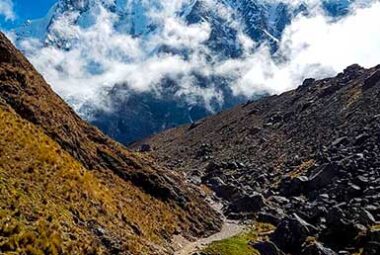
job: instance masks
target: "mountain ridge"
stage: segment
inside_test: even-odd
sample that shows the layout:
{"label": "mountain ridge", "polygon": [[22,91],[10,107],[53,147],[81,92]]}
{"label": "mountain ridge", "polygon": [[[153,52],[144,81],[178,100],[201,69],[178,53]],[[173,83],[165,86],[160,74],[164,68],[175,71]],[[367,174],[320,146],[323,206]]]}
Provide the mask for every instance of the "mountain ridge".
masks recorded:
{"label": "mountain ridge", "polygon": [[[15,30],[16,40],[22,49],[23,41],[35,37],[42,47],[52,48],[65,52],[76,49],[83,42],[77,41],[81,36],[78,31],[88,31],[96,22],[96,18],[107,12],[107,22],[112,22],[112,28],[117,34],[130,36],[143,45],[142,49],[147,51],[143,59],[153,56],[175,56],[186,61],[194,54],[194,49],[185,45],[174,45],[164,40],[177,40],[163,35],[162,39],[158,40],[165,29],[174,29],[170,34],[177,31],[169,25],[161,19],[173,19],[177,22],[189,26],[204,27],[209,33],[209,38],[199,44],[205,51],[195,58],[204,58],[206,63],[212,66],[214,62],[238,59],[243,56],[244,48],[242,36],[246,36],[246,40],[252,40],[256,49],[265,44],[270,45],[271,51],[275,53],[284,30],[293,20],[301,14],[307,15],[314,6],[302,2],[295,4],[278,1],[252,1],[248,0],[230,1],[203,1],[196,0],[184,3],[179,7],[164,1],[101,1],[97,0],[81,1],[66,1],[62,0],[55,5],[44,19],[35,22],[31,21]],[[152,90],[142,92],[133,90],[134,85],[124,81],[106,88],[99,93],[97,100],[107,102],[110,107],[98,107],[98,103],[90,100],[83,102],[81,98],[75,98],[75,94],[65,95],[65,100],[76,106],[76,111],[100,128],[107,134],[125,145],[171,127],[194,121],[233,106],[246,100],[245,96],[235,95],[231,87],[230,77],[224,77],[218,74],[206,75],[196,69],[185,75],[191,77],[182,82],[178,77],[172,78],[169,73],[153,85]],[[343,16],[349,8],[351,1],[341,0],[339,5],[332,1],[324,1],[322,6],[328,14],[338,17]],[[93,75],[103,71],[104,66],[97,59],[90,60],[82,69]],[[211,98],[203,98],[204,93],[211,94],[207,90],[213,91]],[[59,64],[53,67],[59,73],[63,66]],[[189,82],[196,88],[192,90],[185,87]],[[133,59],[134,57],[124,53],[122,58]],[[28,45],[35,45],[35,40],[24,47],[28,54]],[[145,126],[136,130],[135,126]],[[137,108],[131,111],[131,105]]]}

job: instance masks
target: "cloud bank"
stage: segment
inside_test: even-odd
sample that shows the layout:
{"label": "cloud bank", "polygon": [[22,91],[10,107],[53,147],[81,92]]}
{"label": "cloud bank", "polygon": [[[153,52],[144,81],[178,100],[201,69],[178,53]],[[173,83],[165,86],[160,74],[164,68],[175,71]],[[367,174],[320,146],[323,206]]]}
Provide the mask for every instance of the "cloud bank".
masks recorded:
{"label": "cloud bank", "polygon": [[233,86],[235,93],[249,96],[259,91],[274,93],[280,93],[293,88],[302,83],[303,79],[310,77],[315,78],[323,78],[335,75],[349,65],[357,63],[365,67],[370,67],[380,63],[380,36],[379,32],[380,24],[380,3],[376,2],[368,7],[352,9],[350,14],[342,19],[336,20],[319,11],[311,16],[301,16],[295,19],[285,30],[278,49],[277,58],[273,58],[270,53],[268,47],[264,46],[254,53],[246,56],[244,60],[229,60],[219,66],[222,73],[232,72],[237,78],[237,82]]}
{"label": "cloud bank", "polygon": [[6,19],[4,20],[14,20],[16,17],[15,12],[14,14],[13,3],[11,0],[0,0],[0,16],[2,16]]}
{"label": "cloud bank", "polygon": [[[313,7],[308,16],[298,15],[287,28],[278,43],[278,51],[273,55],[267,42],[259,44],[246,35],[233,18],[233,9],[221,5],[215,0],[203,0],[204,8],[213,8],[228,22],[238,29],[237,36],[242,52],[242,57],[231,59],[217,58],[207,45],[212,33],[212,24],[205,20],[189,25],[177,13],[190,1],[178,0],[161,0],[158,7],[149,0],[143,0],[139,9],[145,9],[149,18],[158,28],[151,33],[134,36],[115,29],[121,18],[100,4],[89,14],[92,25],[80,26],[73,22],[78,19],[79,13],[73,12],[60,16],[50,29],[48,40],[56,43],[50,45],[35,39],[24,40],[20,45],[37,68],[53,86],[56,91],[71,102],[78,111],[85,102],[94,102],[99,106],[101,92],[111,88],[116,84],[126,84],[130,90],[138,93],[150,91],[159,95],[165,90],[161,81],[165,79],[175,80],[178,85],[175,95],[193,102],[200,101],[211,109],[210,102],[215,100],[223,104],[223,96],[215,83],[200,84],[196,77],[221,77],[227,81],[231,89],[236,96],[244,95],[248,98],[258,93],[277,94],[296,87],[307,77],[321,78],[333,75],[354,63],[369,67],[380,63],[380,18],[380,3],[376,1],[358,1],[347,16],[338,19],[329,17],[320,7],[321,1],[315,0],[306,1]],[[279,0],[266,1],[288,2],[295,6],[297,1]]]}
{"label": "cloud bank", "polygon": [[[159,95],[162,89],[159,85],[161,80],[166,79],[176,80],[180,86],[177,95],[183,96],[189,93],[201,94],[203,99],[207,101],[214,97],[218,97],[218,93],[209,88],[201,92],[200,88],[193,84],[194,77],[193,72],[207,76],[211,74],[210,66],[206,60],[208,50],[204,43],[209,38],[211,31],[209,24],[205,22],[189,25],[179,18],[176,14],[185,1],[169,1],[163,0],[161,8],[150,10],[149,17],[161,27],[156,32],[138,37],[115,30],[119,17],[100,4],[90,12],[92,23],[90,27],[83,27],[73,24],[79,14],[75,12],[60,16],[58,20],[51,26],[48,40],[57,42],[51,45],[46,46],[45,42],[35,39],[23,40],[20,45],[35,66],[53,86],[58,93],[69,99],[78,110],[84,102],[101,100],[99,92],[111,88],[116,84],[125,84],[135,92],[153,91]],[[143,1],[147,8],[151,7],[149,1]],[[62,47],[55,47],[58,43]],[[207,95],[203,94],[207,91]]]}

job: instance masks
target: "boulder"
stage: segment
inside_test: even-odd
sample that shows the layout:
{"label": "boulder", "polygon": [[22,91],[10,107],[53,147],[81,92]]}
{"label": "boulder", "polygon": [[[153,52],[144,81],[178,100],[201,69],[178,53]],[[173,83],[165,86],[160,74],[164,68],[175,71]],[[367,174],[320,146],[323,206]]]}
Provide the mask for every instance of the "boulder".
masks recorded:
{"label": "boulder", "polygon": [[363,88],[366,89],[372,88],[373,86],[377,85],[380,81],[380,70],[377,70],[377,71],[373,73],[370,77],[365,80]]}
{"label": "boulder", "polygon": [[305,176],[299,176],[301,177],[291,178],[287,177],[282,180],[279,187],[280,191],[281,194],[285,196],[296,196],[301,194],[304,192],[305,188],[308,183],[309,179]]}
{"label": "boulder", "polygon": [[302,86],[303,87],[308,87],[314,84],[316,80],[312,78],[308,78],[304,80]]}
{"label": "boulder", "polygon": [[380,243],[378,242],[368,242],[364,248],[362,255],[379,255],[380,253]]}
{"label": "boulder", "polygon": [[212,147],[210,144],[205,143],[200,146],[196,152],[195,157],[195,159],[200,159],[207,156],[210,156],[212,153],[213,152]]}
{"label": "boulder", "polygon": [[151,146],[148,144],[142,144],[140,147],[139,152],[151,152],[152,150]]}
{"label": "boulder", "polygon": [[191,124],[188,129],[189,131],[194,129],[202,124],[202,121],[199,121],[195,122],[191,123]]}
{"label": "boulder", "polygon": [[338,165],[334,163],[330,163],[328,164],[322,165],[315,174],[310,177],[309,180],[307,187],[308,190],[311,191],[317,190],[324,187],[334,181],[338,176]]}
{"label": "boulder", "polygon": [[250,194],[244,194],[231,202],[227,209],[227,214],[234,213],[249,213],[258,212],[265,204],[265,199],[260,193],[254,192]]}
{"label": "boulder", "polygon": [[376,222],[376,221],[373,215],[368,211],[364,209],[360,209],[359,212],[358,216],[359,216],[358,220],[360,224],[367,226],[371,226],[375,224]]}
{"label": "boulder", "polygon": [[208,173],[216,171],[222,168],[221,167],[220,165],[213,161],[212,161],[210,162],[209,162],[205,168],[205,172]]}
{"label": "boulder", "polygon": [[361,145],[367,140],[371,137],[366,133],[363,133],[355,137],[355,143],[354,143],[356,146]]}
{"label": "boulder", "polygon": [[203,177],[202,180],[203,183],[207,184],[208,187],[215,192],[216,196],[223,198],[225,197],[224,193],[226,192],[225,190],[227,185],[222,178],[218,177],[212,177],[206,180],[207,179]]}
{"label": "boulder", "polygon": [[342,145],[346,145],[350,142],[349,141],[348,137],[345,136],[343,137],[338,138],[331,143],[331,146],[334,147],[338,147]]}
{"label": "boulder", "polygon": [[303,244],[307,238],[307,237],[315,235],[318,230],[313,226],[302,219],[296,214],[293,214],[292,217],[287,217],[282,220],[277,227],[275,231],[271,236],[271,240],[282,250],[287,253],[299,253],[301,250]]}
{"label": "boulder", "polygon": [[356,184],[362,188],[366,188],[369,185],[370,181],[369,179],[363,176],[357,176],[354,180],[355,184]]}
{"label": "boulder", "polygon": [[345,247],[348,245],[353,245],[360,240],[357,238],[367,231],[366,227],[362,225],[357,223],[356,220],[350,219],[346,213],[344,213],[348,211],[344,211],[338,206],[334,206],[336,207],[331,208],[328,213],[326,217],[326,228],[320,235],[320,239],[327,244],[333,244],[336,246]]}
{"label": "boulder", "polygon": [[291,201],[287,198],[282,196],[271,196],[269,199],[269,201],[283,206],[284,205],[288,204]]}
{"label": "boulder", "polygon": [[312,242],[314,243],[305,246],[302,250],[301,255],[336,255],[338,254],[334,251],[328,248],[324,247],[321,243],[317,242]]}
{"label": "boulder", "polygon": [[284,255],[284,254],[273,242],[269,241],[264,241],[262,242],[258,242],[250,244],[252,247],[258,251],[259,251],[260,255]]}
{"label": "boulder", "polygon": [[353,64],[349,66],[344,69],[343,74],[349,76],[351,79],[357,77],[364,69],[364,68],[357,64]]}
{"label": "boulder", "polygon": [[218,186],[212,186],[211,189],[215,192],[216,196],[217,196],[224,199],[228,201],[230,201],[237,197],[240,197],[241,191],[236,186],[230,185],[222,185]]}
{"label": "boulder", "polygon": [[224,181],[219,177],[214,177],[210,178],[207,182],[208,186],[211,188],[216,188],[221,186],[225,186],[226,185]]}
{"label": "boulder", "polygon": [[376,242],[380,243],[380,229],[374,229],[368,232],[368,240],[373,241],[371,242]]}
{"label": "boulder", "polygon": [[269,211],[262,211],[258,213],[257,214],[257,220],[260,222],[268,223],[277,226],[279,223],[285,216],[284,212],[280,209],[277,210],[273,209]]}

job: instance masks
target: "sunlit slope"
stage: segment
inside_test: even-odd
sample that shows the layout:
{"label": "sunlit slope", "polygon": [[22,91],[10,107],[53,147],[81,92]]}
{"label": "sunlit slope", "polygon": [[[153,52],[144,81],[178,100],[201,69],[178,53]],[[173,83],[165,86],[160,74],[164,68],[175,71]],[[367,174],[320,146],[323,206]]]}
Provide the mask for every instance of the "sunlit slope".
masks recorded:
{"label": "sunlit slope", "polygon": [[16,251],[21,253],[28,252],[32,254],[58,254],[62,253],[73,254],[103,253],[111,249],[129,251],[136,254],[149,251],[149,247],[145,243],[154,242],[159,243],[163,232],[169,232],[176,228],[177,221],[174,210],[167,205],[145,194],[137,188],[126,182],[119,186],[121,180],[115,176],[108,184],[101,181],[94,172],[90,172],[63,150],[58,144],[48,137],[39,129],[24,120],[2,105],[0,109],[0,208],[0,252]]}
{"label": "sunlit slope", "polygon": [[[2,191],[1,195],[4,221],[9,220],[12,224],[3,223],[6,228],[16,223],[21,227],[0,234],[0,243],[6,248],[0,248],[0,253],[8,250],[27,249],[28,245],[35,246],[45,254],[49,252],[43,247],[47,245],[60,254],[92,254],[95,248],[95,254],[171,254],[170,241],[174,234],[181,234],[185,236],[203,236],[218,230],[221,224],[218,214],[207,205],[198,189],[187,184],[181,177],[138,154],[132,153],[106,136],[97,129],[79,118],[67,104],[53,92],[43,78],[4,35],[0,33],[0,100],[1,104],[0,145]],[[47,222],[42,229],[49,235],[45,238],[52,244],[43,244],[38,241],[45,236],[37,228],[39,222]],[[35,232],[36,239],[21,240],[26,228],[31,233]],[[49,238],[52,233],[57,237]]]}

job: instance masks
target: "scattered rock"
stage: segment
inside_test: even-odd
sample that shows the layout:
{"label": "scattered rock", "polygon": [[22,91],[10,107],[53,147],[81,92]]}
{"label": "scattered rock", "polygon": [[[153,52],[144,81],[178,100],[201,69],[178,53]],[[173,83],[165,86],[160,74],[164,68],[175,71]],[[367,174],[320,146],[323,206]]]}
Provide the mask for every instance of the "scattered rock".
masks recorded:
{"label": "scattered rock", "polygon": [[201,145],[197,151],[195,157],[197,159],[201,159],[205,157],[210,156],[213,150],[212,151],[212,146],[209,144],[204,143],[204,144]]}
{"label": "scattered rock", "polygon": [[317,232],[316,228],[299,217],[299,216],[295,214],[291,217],[288,217],[282,220],[277,227],[274,233],[272,234],[271,239],[279,248],[285,252],[292,253],[296,253],[300,251],[303,244],[309,236],[313,236]]}
{"label": "scattered rock", "polygon": [[326,164],[317,169],[319,171],[318,172],[309,178],[308,187],[307,187],[309,191],[320,189],[324,187],[334,181],[334,179],[338,178],[338,168],[337,164],[333,163],[329,163],[331,164]]}
{"label": "scattered rock", "polygon": [[365,80],[363,88],[366,89],[368,89],[378,84],[380,80],[380,70],[377,70],[377,71],[370,76],[370,77]]}
{"label": "scattered rock", "polygon": [[285,216],[284,212],[280,209],[279,208],[277,209],[271,209],[259,212],[258,214],[257,212],[257,220],[260,222],[268,223],[273,225],[276,226],[279,224],[279,223]]}
{"label": "scattered rock", "polygon": [[218,177],[212,177],[208,182],[208,186],[215,192],[216,196],[217,196],[224,199],[228,201],[233,200],[234,198],[239,196],[241,191],[235,186],[231,185],[226,185],[222,179]]}
{"label": "scattered rock", "polygon": [[315,80],[316,79],[310,78],[308,78],[304,80],[302,86],[303,87],[308,87],[314,84]]}
{"label": "scattered rock", "polygon": [[261,242],[258,242],[249,244],[252,246],[252,247],[258,251],[259,251],[260,255],[284,255],[284,254],[273,242],[269,241],[265,241]]}
{"label": "scattered rock", "polygon": [[152,151],[152,149],[150,145],[148,144],[142,144],[140,147],[139,152],[148,152]]}
{"label": "scattered rock", "polygon": [[366,255],[379,255],[380,253],[380,242],[368,242],[364,248],[363,253],[361,254]]}
{"label": "scattered rock", "polygon": [[364,209],[360,209],[358,215],[358,222],[363,225],[366,226],[371,226],[375,224],[376,222],[376,221],[373,215],[368,211]]}
{"label": "scattered rock", "polygon": [[194,129],[202,124],[202,121],[199,121],[191,123],[191,126],[190,124],[188,131],[189,129],[189,131]]}
{"label": "scattered rock", "polygon": [[366,227],[351,220],[348,217],[341,208],[337,206],[338,207],[334,207],[328,212],[326,222],[326,228],[320,235],[320,239],[327,244],[333,244],[337,246],[345,247],[347,245],[353,245],[359,241],[358,237],[367,231]]}
{"label": "scattered rock", "polygon": [[368,240],[373,242],[377,242],[380,243],[380,229],[374,229],[368,232]]}
{"label": "scattered rock", "polygon": [[346,137],[341,137],[333,141],[331,144],[332,147],[339,147],[341,145],[346,145],[350,142],[349,141],[348,137],[344,136]]}
{"label": "scattered rock", "polygon": [[366,140],[370,138],[370,137],[367,133],[363,133],[355,137],[355,141],[354,145],[359,146],[357,145],[362,145]]}
{"label": "scattered rock", "polygon": [[302,250],[301,255],[336,255],[338,254],[334,251],[328,248],[324,247],[321,243],[316,242],[312,242],[314,243],[305,246]]}
{"label": "scattered rock", "polygon": [[[308,79],[296,90],[248,103],[243,107],[239,106],[203,120],[203,125],[190,135],[181,128],[170,131],[153,139],[156,153],[156,146],[162,145],[161,154],[179,158],[192,158],[184,164],[184,170],[198,168],[205,169],[202,176],[203,183],[207,183],[211,178],[220,177],[224,184],[213,183],[214,190],[227,199],[224,204],[229,217],[254,219],[280,226],[272,236],[272,241],[285,252],[291,251],[289,243],[293,245],[296,254],[301,254],[302,249],[308,248],[307,252],[323,253],[322,242],[324,248],[351,252],[363,248],[368,239],[367,232],[380,218],[380,123],[380,65],[369,70],[353,64],[334,78],[319,80]],[[208,162],[202,157],[196,161],[193,156],[201,144],[212,144],[214,161],[205,168]],[[265,204],[253,202],[247,195],[254,192],[264,195]],[[300,246],[308,235],[315,237],[318,243],[311,247]],[[306,227],[294,218],[294,213],[307,223],[316,228]],[[181,138],[167,143],[165,139],[171,136]],[[178,146],[187,148],[188,152],[178,152]]]}
{"label": "scattered rock", "polygon": [[303,193],[309,181],[308,177],[304,176],[300,176],[295,178],[287,177],[283,179],[280,185],[280,193],[285,196],[297,196]]}
{"label": "scattered rock", "polygon": [[231,213],[253,213],[259,211],[265,204],[265,200],[263,196],[260,194],[255,192],[251,194],[245,194],[231,202],[228,207],[226,211],[227,215]]}

